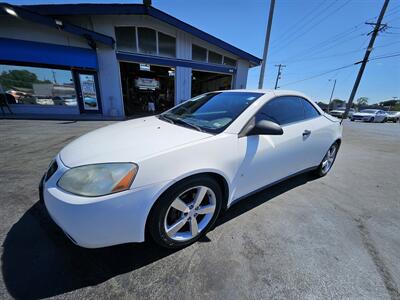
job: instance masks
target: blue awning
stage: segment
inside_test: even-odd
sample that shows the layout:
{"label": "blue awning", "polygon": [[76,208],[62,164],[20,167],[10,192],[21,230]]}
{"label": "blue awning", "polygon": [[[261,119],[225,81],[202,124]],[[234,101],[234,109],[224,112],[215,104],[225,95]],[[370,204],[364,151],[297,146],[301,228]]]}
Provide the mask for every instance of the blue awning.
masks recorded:
{"label": "blue awning", "polygon": [[0,61],[24,63],[44,64],[47,65],[84,68],[97,69],[98,67],[96,51],[91,49],[58,45],[46,43],[42,43],[15,39],[0,38]]}

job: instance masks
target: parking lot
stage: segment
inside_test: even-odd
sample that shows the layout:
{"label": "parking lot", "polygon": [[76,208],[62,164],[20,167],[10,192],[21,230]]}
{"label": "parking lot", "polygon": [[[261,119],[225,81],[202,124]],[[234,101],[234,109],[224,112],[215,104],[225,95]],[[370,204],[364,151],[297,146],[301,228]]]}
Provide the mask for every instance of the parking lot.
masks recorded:
{"label": "parking lot", "polygon": [[0,231],[1,253],[0,298],[40,298],[44,297],[110,299],[123,298],[242,299],[292,298],[301,299],[336,298],[367,298],[400,299],[400,124],[345,122],[344,137],[338,157],[330,174],[320,180],[308,175],[301,175],[258,193],[234,205],[218,222],[217,226],[200,242],[178,251],[164,250],[150,243],[124,245],[92,250],[75,247],[52,222],[38,199],[37,185],[49,162],[62,147],[77,136],[112,122],[95,122],[0,120]]}

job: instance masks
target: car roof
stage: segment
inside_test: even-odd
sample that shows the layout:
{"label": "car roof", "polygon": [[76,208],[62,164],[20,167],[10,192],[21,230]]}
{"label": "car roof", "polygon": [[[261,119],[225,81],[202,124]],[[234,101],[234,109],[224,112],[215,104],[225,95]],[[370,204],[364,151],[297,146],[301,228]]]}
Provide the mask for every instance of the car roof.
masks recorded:
{"label": "car roof", "polygon": [[260,89],[233,89],[229,90],[225,90],[215,91],[218,92],[248,92],[261,93],[267,95],[276,96],[280,96],[289,95],[298,96],[306,98],[310,100],[310,98],[306,95],[305,94],[298,91],[292,90],[286,90]]}

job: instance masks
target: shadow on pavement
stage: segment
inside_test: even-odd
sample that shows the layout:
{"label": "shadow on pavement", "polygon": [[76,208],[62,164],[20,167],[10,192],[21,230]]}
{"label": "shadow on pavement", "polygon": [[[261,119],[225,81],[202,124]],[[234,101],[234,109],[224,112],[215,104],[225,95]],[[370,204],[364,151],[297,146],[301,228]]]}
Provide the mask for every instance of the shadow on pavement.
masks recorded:
{"label": "shadow on pavement", "polygon": [[[36,202],[9,231],[3,244],[2,271],[5,284],[11,296],[18,299],[23,298],[35,299],[49,297],[58,295],[88,286],[96,285],[120,274],[131,272],[172,254],[175,250],[162,249],[150,242],[138,244],[128,244],[98,249],[86,249],[73,245],[53,222],[48,215],[43,204]],[[302,174],[258,193],[239,202],[231,207],[217,222],[217,227],[281,194],[314,179],[312,175]],[[204,237],[201,242],[210,242],[209,237]]]}

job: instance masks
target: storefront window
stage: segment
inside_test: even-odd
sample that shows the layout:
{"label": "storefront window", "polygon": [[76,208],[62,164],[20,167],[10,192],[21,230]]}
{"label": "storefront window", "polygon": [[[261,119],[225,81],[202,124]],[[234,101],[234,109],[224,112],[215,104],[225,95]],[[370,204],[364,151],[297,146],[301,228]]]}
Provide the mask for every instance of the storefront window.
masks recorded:
{"label": "storefront window", "polygon": [[215,52],[211,51],[209,51],[208,60],[208,62],[218,64],[222,64],[222,55],[219,54]]}
{"label": "storefront window", "polygon": [[77,101],[75,88],[71,71],[55,69],[22,66],[0,65],[0,81],[1,89],[5,92],[6,100],[10,104],[52,105],[77,106]]}
{"label": "storefront window", "polygon": [[138,32],[139,50],[140,53],[149,54],[153,54],[153,55],[157,53],[156,44],[156,31],[152,29],[148,28],[146,28],[140,27],[142,28],[138,28]]}
{"label": "storefront window", "polygon": [[136,38],[136,34],[135,27],[115,27],[115,31],[117,48],[118,50],[135,52],[137,51]]}
{"label": "storefront window", "polygon": [[175,38],[165,34],[158,32],[158,41],[159,51],[159,55],[163,56],[174,57],[176,56],[176,40]]}
{"label": "storefront window", "polygon": [[224,57],[224,64],[227,65],[232,66],[236,66],[236,61],[233,59],[226,57]]}
{"label": "storefront window", "polygon": [[192,60],[201,61],[207,61],[207,49],[203,48],[193,44],[192,47]]}

